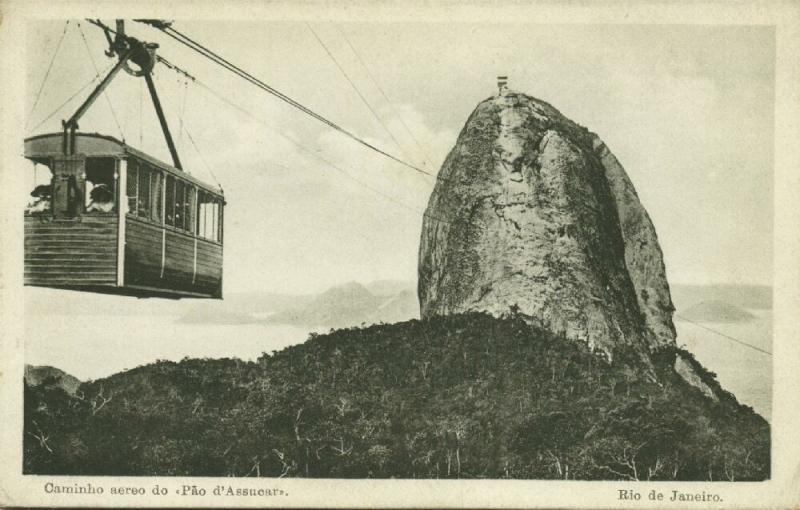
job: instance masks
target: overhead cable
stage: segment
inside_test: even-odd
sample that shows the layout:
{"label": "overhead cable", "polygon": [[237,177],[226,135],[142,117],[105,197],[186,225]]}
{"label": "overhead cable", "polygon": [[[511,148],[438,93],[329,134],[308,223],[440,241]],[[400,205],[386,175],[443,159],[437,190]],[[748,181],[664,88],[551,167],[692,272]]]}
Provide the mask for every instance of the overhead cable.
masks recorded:
{"label": "overhead cable", "polygon": [[676,315],[679,319],[694,325],[700,328],[705,330],[716,334],[722,337],[749,348],[767,355],[772,356],[772,352],[768,351],[734,337],[726,334],[704,325],[682,316],[676,313]]}
{"label": "overhead cable", "polygon": [[103,72],[91,78],[91,80],[87,82],[58,106],[32,129],[31,132],[35,132],[40,127],[51,118],[66,105],[90,86],[101,79],[100,74],[104,74],[110,70],[115,64],[113,62],[105,68]]}
{"label": "overhead cable", "polygon": [[294,145],[301,151],[321,161],[326,166],[338,172],[359,185],[408,210],[425,217],[436,220],[443,223],[450,224],[449,221],[436,217],[398,200],[394,197],[374,187],[367,184],[349,173],[339,166],[319,154],[318,152],[307,147],[300,142],[280,131],[273,128],[244,108],[238,105],[199,80],[195,80],[196,83],[218,99],[271,131]]}
{"label": "overhead cable", "polygon": [[343,76],[348,82],[363,103],[388,135],[399,149],[405,153],[402,146],[396,138],[391,132],[375,110],[366,99],[357,86],[327,46],[322,40],[310,24],[306,23],[307,27],[317,41],[328,56],[333,62]]}
{"label": "overhead cable", "polygon": [[337,25],[337,29],[361,65],[365,70],[370,79],[386,101],[409,135],[420,150],[424,161],[430,168],[432,165],[430,155],[415,136],[407,124],[385,92],[374,75],[370,70],[355,47],[347,36],[344,30]]}
{"label": "overhead cable", "polygon": [[64,28],[53,53],[45,74],[36,95],[34,103],[29,113],[25,126],[26,129],[39,102],[43,90],[52,69],[56,56],[57,56],[68,29],[70,21],[68,19],[65,23]]}
{"label": "overhead cable", "polygon": [[[115,123],[120,133],[123,142],[125,140],[125,136],[112,103],[106,90],[103,90],[102,94],[106,100]],[[92,54],[87,40],[80,24],[78,21],[77,25],[86,50],[96,74],[100,77],[100,72]]]}
{"label": "overhead cable", "polygon": [[435,177],[433,174],[401,159],[364,140],[353,133],[317,113],[262,81],[186,35],[176,30],[166,23],[156,20],[135,20],[153,26],[175,40],[263,90],[278,98],[335,130],[345,135],[364,146],[414,171]]}

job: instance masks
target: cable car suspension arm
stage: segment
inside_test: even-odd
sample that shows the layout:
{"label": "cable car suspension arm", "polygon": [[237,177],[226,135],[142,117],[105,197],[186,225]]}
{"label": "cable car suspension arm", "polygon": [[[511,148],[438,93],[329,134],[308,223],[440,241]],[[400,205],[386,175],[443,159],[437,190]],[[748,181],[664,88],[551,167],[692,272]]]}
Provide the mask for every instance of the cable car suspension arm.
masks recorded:
{"label": "cable car suspension arm", "polygon": [[[160,102],[151,73],[156,61],[164,61],[154,54],[158,45],[140,41],[125,34],[124,20],[117,20],[116,31],[98,20],[87,19],[87,21],[99,27],[103,30],[110,45],[106,55],[111,57],[115,54],[119,56],[119,60],[103,80],[70,119],[64,122],[64,136],[63,149],[65,154],[70,155],[74,154],[75,148],[75,133],[78,128],[78,120],[94,102],[121,69],[136,77],[144,77],[159,120],[160,125],[173,161],[173,166],[179,169],[183,169]],[[129,60],[139,66],[138,70],[128,67]],[[166,63],[171,67],[177,69],[174,65]],[[115,34],[113,41],[110,34]]]}
{"label": "cable car suspension arm", "polygon": [[63,121],[64,136],[63,141],[63,150],[65,154],[70,155],[74,154],[75,146],[75,133],[78,128],[78,122],[84,114],[110,83],[118,72],[124,67],[131,56],[131,52],[129,51],[120,55],[119,60],[84,102],[67,121]]}
{"label": "cable car suspension arm", "polygon": [[174,143],[159,99],[156,90],[151,73],[146,73],[144,76],[164,135],[175,167],[182,170],[182,166]]}

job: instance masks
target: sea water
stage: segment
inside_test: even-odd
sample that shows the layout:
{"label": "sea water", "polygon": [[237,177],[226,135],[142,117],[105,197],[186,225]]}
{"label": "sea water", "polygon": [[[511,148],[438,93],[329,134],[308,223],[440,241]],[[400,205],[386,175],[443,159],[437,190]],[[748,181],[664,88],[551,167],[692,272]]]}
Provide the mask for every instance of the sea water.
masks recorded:
{"label": "sea water", "polygon": [[178,316],[165,315],[135,316],[54,314],[25,317],[25,363],[33,365],[49,365],[60,369],[84,381],[106,377],[118,372],[160,360],[178,361],[184,358],[219,358],[234,357],[246,360],[254,360],[263,354],[305,341],[309,335],[309,329],[285,325],[264,325],[255,323],[235,325],[201,324],[188,324],[180,322]]}
{"label": "sea water", "polygon": [[[675,322],[678,334],[677,342],[693,354],[700,363],[709,370],[717,374],[717,378],[724,389],[734,394],[740,403],[750,406],[768,421],[771,419],[772,399],[772,356],[736,342],[732,338],[745,342],[765,351],[772,352],[772,316],[770,310],[747,310],[757,318],[746,322],[724,323],[704,322],[699,326],[679,319]],[[728,338],[708,330],[719,332],[731,338]]]}

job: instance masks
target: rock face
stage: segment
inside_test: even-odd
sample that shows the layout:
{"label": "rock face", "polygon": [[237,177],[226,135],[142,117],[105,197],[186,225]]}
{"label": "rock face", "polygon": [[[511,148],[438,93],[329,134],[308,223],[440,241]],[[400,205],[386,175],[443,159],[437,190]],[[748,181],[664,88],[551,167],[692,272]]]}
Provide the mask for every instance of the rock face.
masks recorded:
{"label": "rock face", "polygon": [[25,365],[24,370],[24,379],[27,384],[31,386],[37,386],[49,380],[53,382],[56,386],[60,387],[70,395],[74,395],[82,383],[75,377],[57,368],[49,366],[43,366]]}
{"label": "rock face", "polygon": [[498,316],[515,309],[531,322],[610,355],[616,345],[631,346],[644,353],[663,345],[674,344],[673,308],[655,230],[622,166],[597,136],[568,119],[549,104],[516,92],[505,92],[480,103],[470,117],[442,167],[424,218],[420,247],[418,292],[422,318],[466,311],[485,311]]}
{"label": "rock face", "polygon": [[593,135],[593,147],[601,162],[616,206],[625,248],[625,260],[627,269],[635,289],[640,309],[644,313],[646,325],[654,335],[656,344],[660,346],[675,344],[676,332],[672,319],[672,315],[675,309],[672,302],[661,251],[653,224],[639,200],[635,190],[623,167],[598,136]]}

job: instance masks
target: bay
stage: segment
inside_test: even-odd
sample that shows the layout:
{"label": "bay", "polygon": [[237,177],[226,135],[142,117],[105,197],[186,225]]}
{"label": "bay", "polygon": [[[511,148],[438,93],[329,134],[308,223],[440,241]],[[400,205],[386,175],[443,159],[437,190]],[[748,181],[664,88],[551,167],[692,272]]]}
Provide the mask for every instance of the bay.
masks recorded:
{"label": "bay", "polygon": [[84,381],[106,377],[115,373],[160,360],[178,361],[184,358],[239,358],[245,360],[256,360],[261,354],[303,342],[309,337],[310,329],[286,325],[238,324],[187,324],[178,321],[179,316],[162,315],[138,316],[71,314],[53,314],[45,316],[26,315],[25,328],[25,359],[27,364],[54,366]]}

